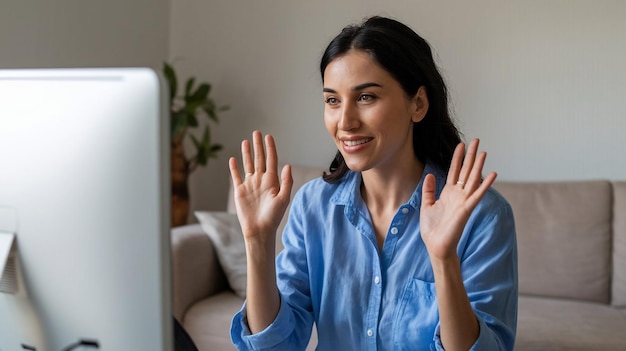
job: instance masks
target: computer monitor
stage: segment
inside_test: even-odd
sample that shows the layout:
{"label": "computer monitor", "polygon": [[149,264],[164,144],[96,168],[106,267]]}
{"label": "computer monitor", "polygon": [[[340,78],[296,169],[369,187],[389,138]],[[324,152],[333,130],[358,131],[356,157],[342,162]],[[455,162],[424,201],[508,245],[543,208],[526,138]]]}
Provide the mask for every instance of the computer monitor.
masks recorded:
{"label": "computer monitor", "polygon": [[3,271],[0,296],[0,351],[31,350],[172,350],[174,345],[172,333],[169,218],[169,121],[166,102],[167,89],[158,73],[148,68],[102,68],[98,69],[48,69],[0,70],[0,266]]}

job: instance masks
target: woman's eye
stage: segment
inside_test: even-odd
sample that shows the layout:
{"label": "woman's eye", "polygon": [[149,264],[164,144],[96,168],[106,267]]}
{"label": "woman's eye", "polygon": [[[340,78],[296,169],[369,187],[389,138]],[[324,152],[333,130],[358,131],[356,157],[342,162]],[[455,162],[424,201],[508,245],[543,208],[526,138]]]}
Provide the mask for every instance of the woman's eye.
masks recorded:
{"label": "woman's eye", "polygon": [[333,97],[329,97],[324,101],[328,104],[333,105],[337,103],[339,101],[335,98]]}
{"label": "woman's eye", "polygon": [[359,96],[359,101],[363,101],[368,102],[373,101],[375,97],[372,95],[367,94],[363,94]]}

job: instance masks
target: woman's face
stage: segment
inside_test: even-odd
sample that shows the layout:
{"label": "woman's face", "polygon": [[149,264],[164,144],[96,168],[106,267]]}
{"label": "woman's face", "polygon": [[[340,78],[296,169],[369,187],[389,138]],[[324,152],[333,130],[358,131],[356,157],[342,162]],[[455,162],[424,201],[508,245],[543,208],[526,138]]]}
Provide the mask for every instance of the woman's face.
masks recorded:
{"label": "woman's face", "polygon": [[350,169],[354,171],[366,171],[370,169],[392,170],[407,166],[407,162],[418,162],[412,146],[413,123],[418,122],[425,116],[428,106],[425,88],[421,87],[415,97],[409,98],[396,80],[364,51],[352,50],[330,62],[324,72],[324,83],[323,92],[325,104],[324,121],[327,129]]}

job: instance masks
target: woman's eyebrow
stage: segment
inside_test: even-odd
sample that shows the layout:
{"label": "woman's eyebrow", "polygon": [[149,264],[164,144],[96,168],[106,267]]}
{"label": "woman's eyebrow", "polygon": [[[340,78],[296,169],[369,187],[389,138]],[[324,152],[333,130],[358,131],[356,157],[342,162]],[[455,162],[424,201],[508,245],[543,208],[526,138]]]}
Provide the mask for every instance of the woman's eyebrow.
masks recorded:
{"label": "woman's eyebrow", "polygon": [[[373,87],[383,87],[380,84],[372,82],[368,82],[366,83],[360,84],[351,88],[352,91],[357,91],[362,90],[366,88]],[[331,93],[338,93],[333,89],[324,87],[322,92]]]}
{"label": "woman's eyebrow", "polygon": [[382,87],[380,84],[372,82],[370,82],[366,83],[360,84],[352,88],[353,91],[357,91],[362,90],[366,88],[373,87]]}

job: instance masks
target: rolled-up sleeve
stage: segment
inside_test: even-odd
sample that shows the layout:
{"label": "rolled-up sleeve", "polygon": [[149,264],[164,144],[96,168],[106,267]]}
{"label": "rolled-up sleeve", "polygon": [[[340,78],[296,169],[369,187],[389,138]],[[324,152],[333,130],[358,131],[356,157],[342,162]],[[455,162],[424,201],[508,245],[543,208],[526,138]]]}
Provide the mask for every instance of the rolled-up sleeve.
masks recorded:
{"label": "rolled-up sleeve", "polygon": [[285,350],[289,339],[294,330],[293,314],[289,310],[289,306],[281,299],[279,312],[275,320],[265,329],[258,333],[252,334],[249,329],[247,322],[246,311],[246,304],[244,303],[243,308],[233,317],[231,332],[231,339],[238,350]]}

